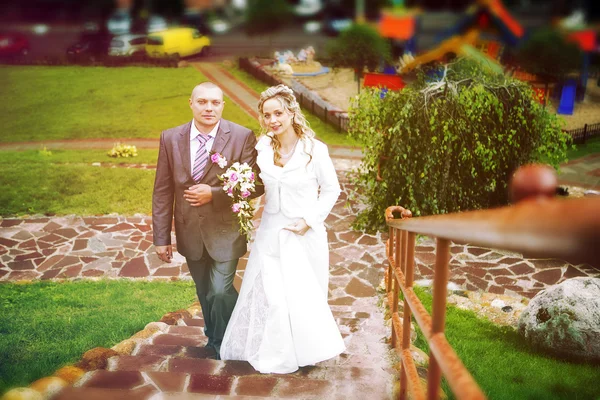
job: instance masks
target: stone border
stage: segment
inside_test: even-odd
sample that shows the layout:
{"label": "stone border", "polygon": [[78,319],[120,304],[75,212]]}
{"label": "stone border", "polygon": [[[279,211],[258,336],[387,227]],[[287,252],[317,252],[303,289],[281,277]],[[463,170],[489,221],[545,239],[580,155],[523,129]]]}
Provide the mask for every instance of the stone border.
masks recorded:
{"label": "stone border", "polygon": [[169,326],[185,325],[184,319],[195,317],[202,312],[199,302],[195,302],[186,309],[182,309],[164,314],[160,321],[148,323],[143,330],[139,331],[130,337],[118,343],[109,349],[100,347],[93,348],[85,352],[76,364],[64,366],[55,371],[52,375],[41,378],[33,382],[27,387],[17,387],[9,390],[2,396],[1,400],[35,400],[50,399],[64,388],[70,386],[81,386],[89,377],[91,372],[107,368],[111,357],[123,355],[130,355],[141,345],[152,341],[155,336],[165,333]]}

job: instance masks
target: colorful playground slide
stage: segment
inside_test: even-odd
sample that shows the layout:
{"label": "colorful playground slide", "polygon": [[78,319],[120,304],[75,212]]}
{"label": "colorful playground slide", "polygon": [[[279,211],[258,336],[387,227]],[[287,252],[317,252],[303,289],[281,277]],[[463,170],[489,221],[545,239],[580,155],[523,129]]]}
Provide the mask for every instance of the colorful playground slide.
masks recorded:
{"label": "colorful playground slide", "polygon": [[558,114],[569,115],[573,114],[575,98],[576,88],[576,81],[568,80],[563,87],[561,95],[560,102],[557,112]]}

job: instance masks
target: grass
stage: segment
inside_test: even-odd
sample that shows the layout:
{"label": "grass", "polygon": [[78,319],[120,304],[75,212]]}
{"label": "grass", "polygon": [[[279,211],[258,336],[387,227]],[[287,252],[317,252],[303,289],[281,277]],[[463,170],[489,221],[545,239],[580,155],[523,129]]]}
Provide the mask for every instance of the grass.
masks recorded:
{"label": "grass", "polygon": [[44,155],[40,151],[2,151],[0,161],[0,215],[54,214],[63,215],[69,214],[90,215],[116,213],[127,215],[138,213],[150,214],[152,193],[155,171],[151,170],[97,167],[91,166],[91,162],[120,163],[141,163],[156,164],[158,150],[138,150],[139,157],[114,159],[106,156],[106,150],[53,150],[51,155]]}
{"label": "grass", "polygon": [[[360,143],[354,139],[349,137],[346,133],[341,133],[336,128],[329,124],[324,122],[305,108],[303,108],[303,112],[312,129],[314,130],[318,138],[329,145],[361,147]],[[236,66],[226,65],[221,65],[233,75],[255,91],[260,94],[263,91],[269,86]]]}
{"label": "grass", "polygon": [[[600,367],[589,364],[579,364],[556,359],[533,351],[513,328],[497,326],[486,320],[478,318],[473,312],[459,309],[449,305],[446,317],[446,335],[449,342],[487,396],[492,399],[600,399]],[[420,288],[414,288],[428,311],[431,312],[431,295]],[[428,353],[428,346],[419,330],[419,337],[414,344]],[[453,399],[449,386],[444,382],[444,391]]]}
{"label": "grass", "polygon": [[[192,119],[188,101],[192,88],[198,83],[207,79],[193,67],[181,68],[154,68],[132,67],[115,68],[70,66],[66,67],[20,66],[0,66],[0,83],[3,87],[2,104],[3,111],[0,115],[0,142],[10,142],[97,138],[158,138],[162,130],[183,124]],[[226,97],[227,104],[223,117],[257,131],[259,127],[258,123]]]}
{"label": "grass", "polygon": [[77,362],[83,353],[95,347],[111,347],[142,329],[151,321],[157,321],[166,313],[190,306],[196,298],[192,282],[142,282],[101,280],[57,283],[53,282],[37,282],[29,284],[0,283],[0,395],[12,387],[26,386],[34,380],[53,374],[59,367]]}
{"label": "grass", "polygon": [[592,139],[587,140],[585,144],[574,145],[573,147],[567,151],[567,157],[570,161],[579,158],[584,157],[591,154],[600,153],[600,136]]}

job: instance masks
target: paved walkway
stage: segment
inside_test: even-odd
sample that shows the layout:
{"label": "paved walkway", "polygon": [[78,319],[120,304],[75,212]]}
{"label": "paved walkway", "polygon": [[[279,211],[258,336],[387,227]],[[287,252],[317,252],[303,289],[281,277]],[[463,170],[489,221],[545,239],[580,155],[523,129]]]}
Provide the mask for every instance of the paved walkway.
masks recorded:
{"label": "paved walkway", "polygon": [[600,153],[596,154],[592,154],[582,158],[571,161],[561,167],[561,174],[559,177],[560,184],[577,186],[597,191],[600,191]]}

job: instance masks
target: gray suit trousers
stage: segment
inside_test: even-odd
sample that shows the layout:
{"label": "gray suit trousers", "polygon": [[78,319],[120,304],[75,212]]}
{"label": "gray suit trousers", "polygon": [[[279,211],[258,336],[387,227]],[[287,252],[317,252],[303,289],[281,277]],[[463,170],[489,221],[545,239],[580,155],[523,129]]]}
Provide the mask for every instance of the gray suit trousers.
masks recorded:
{"label": "gray suit trousers", "polygon": [[207,346],[213,347],[219,355],[221,344],[225,331],[238,297],[238,292],[233,286],[233,282],[237,266],[238,259],[222,262],[215,261],[204,248],[203,257],[199,260],[194,260],[186,259],[191,274],[196,286],[196,290],[201,306],[205,324],[204,330],[208,340]]}

